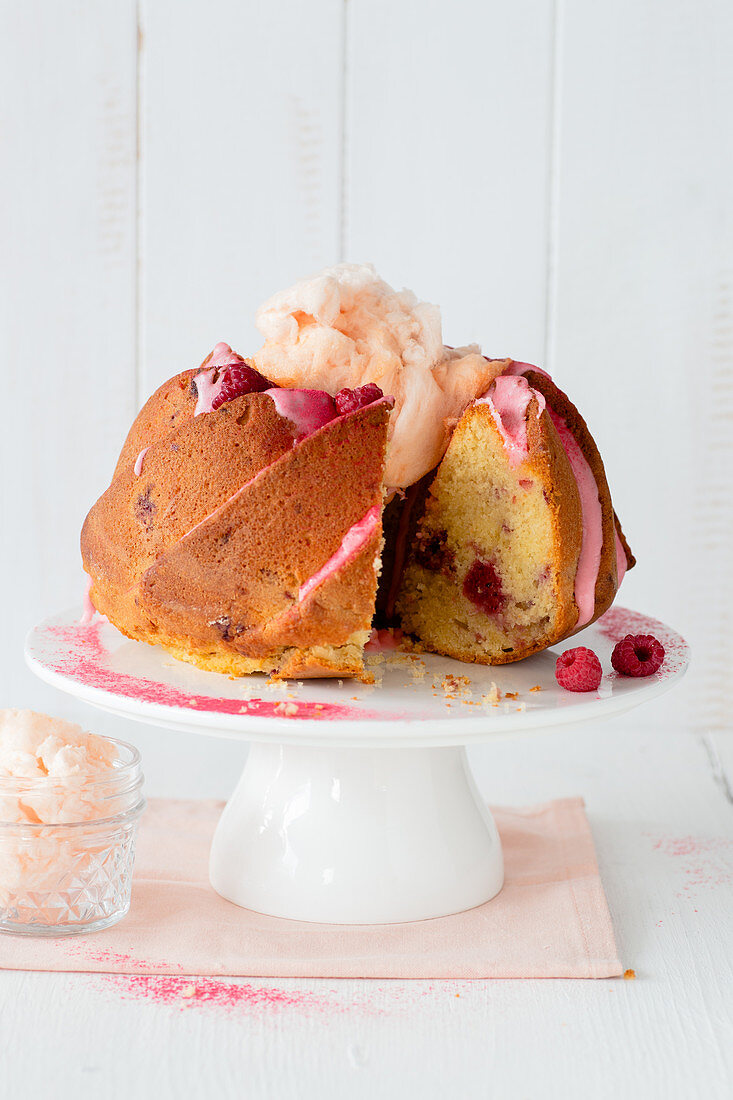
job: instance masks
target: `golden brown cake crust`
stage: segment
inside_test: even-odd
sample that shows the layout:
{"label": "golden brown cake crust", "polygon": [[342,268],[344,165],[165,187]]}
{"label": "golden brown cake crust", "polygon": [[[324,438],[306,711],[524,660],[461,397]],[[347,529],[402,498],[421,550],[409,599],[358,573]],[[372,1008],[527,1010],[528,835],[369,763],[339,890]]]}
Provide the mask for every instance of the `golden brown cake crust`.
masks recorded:
{"label": "golden brown cake crust", "polygon": [[[188,372],[161,387],[140,414],[142,424],[131,429],[111,486],[92,509],[82,531],[82,556],[93,583],[91,594],[94,605],[128,636],[165,646],[185,660],[234,674],[258,670],[298,669],[297,675],[351,675],[362,671],[361,649],[368,636],[374,606],[381,535],[382,484],[389,406],[384,400],[334,420],[294,446],[292,423],[278,414],[271,397],[258,392],[230,400],[214,413],[193,417],[195,398]],[[298,589],[338,551],[345,534],[372,509],[375,521],[364,544],[338,570],[301,601]],[[139,476],[133,471],[134,457],[147,446]]]}
{"label": "golden brown cake crust", "polygon": [[[313,591],[302,597],[301,587],[338,551],[345,534],[373,508],[380,514],[389,405],[382,401],[335,420],[294,446],[294,426],[279,414],[268,395],[254,392],[227,402],[215,412],[195,416],[198,395],[192,369],[167,380],[148,400],[130,429],[109,487],[89,513],[80,538],[94,605],[128,636],[163,646],[185,661],[234,675],[266,670],[281,676],[359,675],[374,606],[382,537],[381,522],[376,522],[362,545]],[[422,635],[422,645],[464,661],[497,664],[516,661],[572,635],[579,627],[574,583],[582,544],[583,515],[575,476],[553,421],[534,396],[526,409],[527,454],[522,473],[542,486],[551,535],[552,612],[541,630],[519,630],[512,646],[491,650],[454,641],[437,645]],[[543,372],[528,368],[523,375],[569,429],[586,458],[598,487],[603,535],[592,622],[609,607],[617,591],[616,533],[630,569],[635,562],[613,510],[600,454],[579,411]],[[400,592],[400,551],[394,547],[400,525],[414,579],[416,538],[435,510],[429,487],[437,484],[444,461],[407,495],[413,508],[391,518],[387,577],[380,604],[391,615],[397,598],[407,630],[416,630]],[[488,403],[471,404],[455,426],[449,448],[461,446],[471,433],[482,433],[501,450],[501,436]]]}

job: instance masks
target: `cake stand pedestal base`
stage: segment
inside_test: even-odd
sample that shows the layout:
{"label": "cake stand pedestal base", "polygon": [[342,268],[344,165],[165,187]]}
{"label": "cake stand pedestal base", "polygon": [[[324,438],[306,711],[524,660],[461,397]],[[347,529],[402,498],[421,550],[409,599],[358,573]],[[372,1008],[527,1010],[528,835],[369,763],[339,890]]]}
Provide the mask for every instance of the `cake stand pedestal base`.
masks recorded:
{"label": "cake stand pedestal base", "polygon": [[299,746],[255,741],[251,746],[243,774],[215,832],[210,861],[210,880],[217,893],[240,906],[277,917],[324,923],[395,923],[439,917],[471,908],[492,899],[503,886],[503,856],[495,825],[475,786],[463,747],[368,748]]}
{"label": "cake stand pedestal base", "polygon": [[47,683],[114,714],[161,727],[250,742],[250,754],[240,782],[224,812],[214,838],[210,864],[211,884],[223,897],[243,907],[279,917],[334,924],[400,923],[449,915],[490,901],[503,887],[503,859],[497,831],[470,774],[464,746],[515,733],[597,721],[626,711],[667,691],[683,676],[689,660],[687,643],[675,630],[647,616],[615,606],[573,641],[593,649],[608,670],[614,645],[628,633],[654,634],[666,649],[665,663],[655,676],[639,678],[605,675],[598,693],[575,693],[562,690],[555,678],[556,650],[538,654],[514,665],[491,667],[464,664],[432,654],[384,656],[379,667],[379,690],[367,683],[315,680],[289,683],[286,707],[259,678],[234,680],[173,661],[163,650],[128,640],[106,621],[80,623],[80,607],[51,617],[30,631],[26,643],[27,664]]}

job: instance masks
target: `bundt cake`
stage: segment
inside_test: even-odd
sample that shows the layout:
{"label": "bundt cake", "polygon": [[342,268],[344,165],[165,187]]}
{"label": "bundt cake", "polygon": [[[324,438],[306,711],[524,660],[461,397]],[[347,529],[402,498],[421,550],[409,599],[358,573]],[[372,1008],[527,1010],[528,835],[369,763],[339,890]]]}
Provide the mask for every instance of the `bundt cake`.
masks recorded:
{"label": "bundt cake", "polygon": [[94,606],[130,637],[159,644],[184,660],[233,675],[265,670],[279,677],[360,676],[370,627],[398,626],[426,649],[467,661],[494,664],[515,661],[570,636],[608,609],[632,557],[615,516],[600,456],[581,415],[543,370],[511,359],[486,359],[475,346],[455,349],[443,346],[439,311],[406,291],[395,293],[370,266],[339,265],[272,298],[257,313],[265,344],[249,362],[220,343],[197,370],[175,375],[151,397],[131,427],[110,486],[90,512],[82,532],[82,554]]}

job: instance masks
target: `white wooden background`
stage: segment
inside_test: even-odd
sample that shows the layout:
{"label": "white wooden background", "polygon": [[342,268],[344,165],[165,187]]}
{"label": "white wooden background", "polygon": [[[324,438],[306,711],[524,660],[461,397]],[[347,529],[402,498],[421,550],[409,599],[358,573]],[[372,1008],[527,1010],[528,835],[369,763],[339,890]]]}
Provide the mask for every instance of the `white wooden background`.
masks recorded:
{"label": "white wooden background", "polygon": [[[690,637],[696,661],[685,685],[657,704],[593,733],[520,740],[476,750],[473,758],[487,798],[517,802],[578,792],[586,795],[624,959],[640,973],[636,983],[344,984],[328,995],[341,1008],[326,1017],[293,1010],[227,1016],[132,1003],[100,978],[3,975],[0,1095],[34,1096],[57,1080],[57,1096],[78,1088],[106,1095],[209,1095],[205,1070],[224,1095],[278,1096],[400,1096],[418,1087],[427,1096],[565,1096],[726,1097],[731,1094],[731,720],[733,485],[733,143],[733,7],[725,0],[513,0],[277,0],[1,1],[0,18],[0,348],[2,355],[0,705],[35,706],[138,740],[152,793],[227,795],[243,753],[232,744],[123,726],[41,687],[23,667],[22,638],[34,621],[81,598],[78,529],[90,504],[105,486],[127,427],[143,399],[166,376],[194,365],[222,338],[246,354],[258,346],[252,316],[263,298],[303,274],[341,259],[374,261],[386,278],[442,305],[447,343],[480,341],[488,353],[544,363],[583,409],[604,455],[616,505],[640,563],[624,582],[623,601],[672,622]],[[31,1057],[30,1028],[49,1053],[45,1061]]]}

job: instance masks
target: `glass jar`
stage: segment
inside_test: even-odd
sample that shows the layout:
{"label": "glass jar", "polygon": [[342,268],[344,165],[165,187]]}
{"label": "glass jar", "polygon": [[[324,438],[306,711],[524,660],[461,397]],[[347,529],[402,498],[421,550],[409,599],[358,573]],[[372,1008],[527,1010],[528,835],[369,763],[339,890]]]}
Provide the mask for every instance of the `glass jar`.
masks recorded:
{"label": "glass jar", "polygon": [[0,777],[0,932],[42,936],[56,936],[101,930],[120,920],[129,911],[137,824],[145,805],[140,754],[133,746],[113,738],[107,739],[116,748],[113,766],[92,776],[72,776],[61,779]]}

